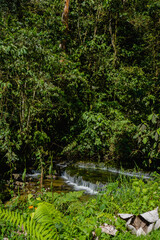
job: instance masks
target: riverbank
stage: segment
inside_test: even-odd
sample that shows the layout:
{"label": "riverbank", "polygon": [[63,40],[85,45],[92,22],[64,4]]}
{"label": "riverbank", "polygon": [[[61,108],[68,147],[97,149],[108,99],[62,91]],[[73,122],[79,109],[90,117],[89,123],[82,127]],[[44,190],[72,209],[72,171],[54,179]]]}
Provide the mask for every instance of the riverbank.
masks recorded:
{"label": "riverbank", "polygon": [[[100,227],[105,223],[114,226],[117,230],[116,236],[113,238],[117,240],[135,239],[135,236],[133,235],[126,229],[124,221],[118,217],[118,213],[131,213],[137,215],[154,209],[160,206],[160,176],[156,175],[152,179],[148,179],[145,183],[140,179],[135,178],[129,179],[123,177],[113,183],[109,183],[108,186],[95,196],[86,201],[82,201],[83,192],[60,193],[43,192],[36,198],[31,193],[23,200],[18,197],[12,200],[10,205],[8,206],[1,205],[0,216],[1,219],[0,232],[2,238],[15,239],[27,239],[30,235],[30,239],[38,238],[41,239],[66,239],[89,240],[93,239],[92,233],[95,232],[98,238],[96,239],[109,239],[112,237],[106,233],[102,233]],[[153,239],[157,240],[160,236],[160,230],[156,230],[146,236],[142,236],[136,239],[145,239],[149,240]],[[19,230],[16,226],[24,225]]]}

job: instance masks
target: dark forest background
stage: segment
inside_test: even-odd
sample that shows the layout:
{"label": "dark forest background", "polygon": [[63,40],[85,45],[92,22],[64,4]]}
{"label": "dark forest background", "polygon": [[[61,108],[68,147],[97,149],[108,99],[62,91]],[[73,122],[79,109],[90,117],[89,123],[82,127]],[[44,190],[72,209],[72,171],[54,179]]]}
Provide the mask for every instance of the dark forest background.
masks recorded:
{"label": "dark forest background", "polygon": [[158,169],[160,156],[160,100],[159,96],[160,92],[160,0],[153,0],[70,0],[68,28],[61,19],[65,3],[61,0],[0,0],[0,159],[1,171],[17,169],[23,169],[34,164],[36,168],[40,163],[46,166],[49,164],[50,159],[72,161],[80,160],[101,161],[112,165],[133,166],[137,165],[142,168]]}

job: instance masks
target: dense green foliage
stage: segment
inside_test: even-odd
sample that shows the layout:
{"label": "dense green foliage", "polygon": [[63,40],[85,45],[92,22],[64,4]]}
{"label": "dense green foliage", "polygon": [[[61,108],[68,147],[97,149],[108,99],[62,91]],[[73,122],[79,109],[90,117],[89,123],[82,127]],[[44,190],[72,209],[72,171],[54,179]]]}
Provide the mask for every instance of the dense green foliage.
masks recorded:
{"label": "dense green foliage", "polygon": [[[142,0],[92,0],[84,1],[74,0],[70,1],[69,24],[69,30],[66,31],[61,19],[65,1],[54,0],[15,0],[11,1],[1,0],[0,7],[0,128],[0,161],[2,167],[7,165],[9,169],[20,166],[24,168],[34,162],[43,165],[49,157],[54,156],[58,157],[65,156],[73,159],[85,157],[106,161],[129,162],[132,166],[135,160],[139,166],[158,167],[160,154],[159,135],[160,135],[159,114],[160,100],[159,102],[160,50],[159,38],[160,30],[160,0]],[[63,40],[66,46],[65,51],[59,47]]]}
{"label": "dense green foliage", "polygon": [[[121,178],[122,182],[118,181],[109,184],[104,191],[91,198],[86,202],[82,200],[82,192],[72,192],[65,194],[52,193],[50,192],[41,194],[36,198],[31,194],[29,194],[26,202],[20,201],[19,197],[13,199],[10,205],[10,209],[7,207],[2,205],[0,209],[0,233],[2,237],[7,237],[10,239],[25,239],[24,234],[27,235],[27,239],[57,239],[70,240],[74,239],[79,240],[86,240],[93,239],[92,232],[95,231],[99,239],[110,239],[113,237],[101,231],[100,226],[105,223],[115,226],[118,231],[114,238],[115,240],[126,239],[135,239],[135,236],[126,230],[125,221],[118,218],[118,213],[132,213],[136,215],[155,209],[156,207],[160,207],[160,179],[158,175],[157,177],[145,183],[141,180],[133,179],[129,181],[127,179]],[[156,230],[146,236],[138,237],[136,239],[155,240],[159,239],[160,234],[160,230]],[[19,231],[14,228],[14,233],[12,230],[12,238],[10,238],[11,234],[9,230],[15,226],[19,227]],[[13,238],[13,233],[17,237]]]}

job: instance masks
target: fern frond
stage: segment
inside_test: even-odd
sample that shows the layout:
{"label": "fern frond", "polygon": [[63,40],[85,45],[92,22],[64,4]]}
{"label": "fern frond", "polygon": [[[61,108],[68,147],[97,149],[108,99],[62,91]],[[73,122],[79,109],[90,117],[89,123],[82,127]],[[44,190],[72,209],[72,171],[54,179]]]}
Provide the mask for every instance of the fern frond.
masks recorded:
{"label": "fern frond", "polygon": [[55,204],[56,208],[63,210],[64,207],[65,209],[68,208],[68,207],[71,202],[75,202],[83,195],[83,191],[79,191],[75,192],[71,192],[64,194],[66,195],[54,193],[53,196],[54,206]]}
{"label": "fern frond", "polygon": [[[45,240],[54,239],[55,236],[56,231],[52,231],[49,230],[51,229],[50,227],[52,224],[52,230],[53,230],[53,219],[51,223],[51,216],[48,221],[47,219],[48,213],[47,216],[44,217],[44,214],[43,210],[42,212],[39,216],[39,221],[38,223],[36,219],[29,217],[31,216],[27,216],[27,218],[24,218],[23,215],[17,212],[11,211],[7,209],[1,209],[0,207],[0,219],[1,219],[5,222],[9,222],[18,227],[22,228],[23,225],[24,231],[25,232],[27,232],[28,237],[26,238],[29,238],[33,240]],[[44,222],[43,220],[43,216],[44,218],[45,220]],[[59,239],[57,238],[55,238],[55,239]]]}
{"label": "fern frond", "polygon": [[55,205],[45,202],[42,203],[41,202],[35,212],[34,217],[34,219],[38,222],[45,224],[51,225],[52,227],[53,223],[56,223],[62,220],[63,216],[64,215],[53,206]]}

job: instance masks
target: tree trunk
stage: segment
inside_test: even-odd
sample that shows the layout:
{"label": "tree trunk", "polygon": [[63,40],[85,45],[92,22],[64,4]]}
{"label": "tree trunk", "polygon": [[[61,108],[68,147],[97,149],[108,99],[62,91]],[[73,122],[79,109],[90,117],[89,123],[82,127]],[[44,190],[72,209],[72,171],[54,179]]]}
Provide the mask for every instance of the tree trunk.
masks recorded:
{"label": "tree trunk", "polygon": [[64,26],[65,24],[67,29],[68,29],[68,25],[69,11],[69,6],[70,0],[65,0],[65,5],[64,10],[62,16],[62,21],[64,24]]}
{"label": "tree trunk", "polygon": [[[64,10],[62,16],[62,20],[63,24],[66,26],[65,35],[67,30],[68,32],[69,27],[68,26],[69,12],[69,6],[70,0],[65,0],[65,5]],[[66,41],[67,40],[63,39],[60,45],[60,46],[64,51],[66,48]]]}
{"label": "tree trunk", "polygon": [[111,43],[113,47],[114,53],[114,60],[113,64],[115,68],[117,65],[117,59],[118,61],[117,56],[118,53],[117,48],[117,42],[116,44],[117,40],[117,20],[118,16],[116,14],[116,19],[113,21],[115,21],[114,26],[114,30],[112,27],[112,22],[113,20],[111,15],[110,17],[109,26],[109,30],[111,38]]}

